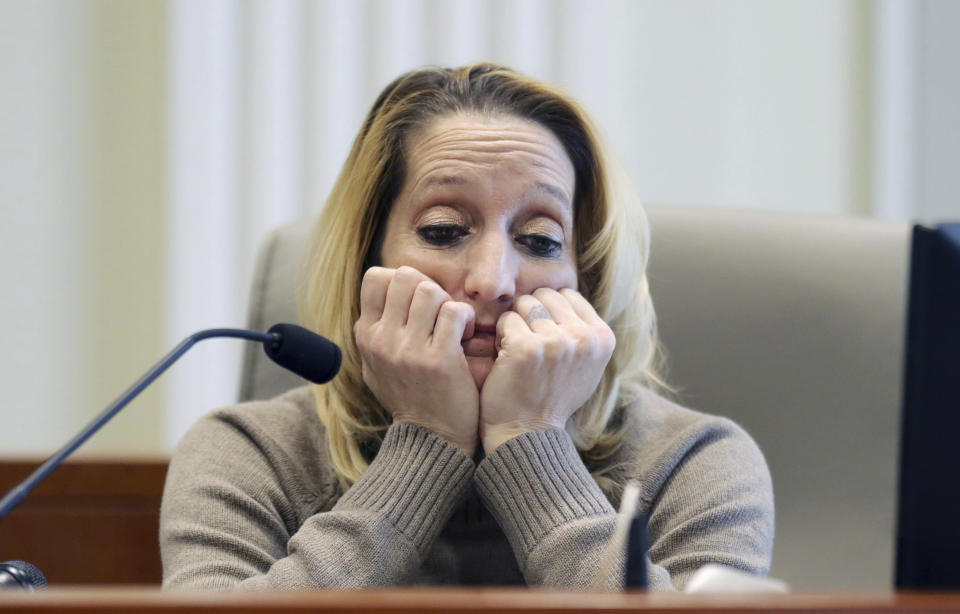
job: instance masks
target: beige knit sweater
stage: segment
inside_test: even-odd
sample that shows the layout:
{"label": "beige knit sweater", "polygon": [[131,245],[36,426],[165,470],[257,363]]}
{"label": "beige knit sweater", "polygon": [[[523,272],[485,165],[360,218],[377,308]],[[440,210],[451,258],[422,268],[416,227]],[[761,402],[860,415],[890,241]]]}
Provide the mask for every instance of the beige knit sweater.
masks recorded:
{"label": "beige knit sweater", "polygon": [[[165,588],[211,588],[286,589],[316,587],[360,587],[419,583],[518,584],[586,587],[593,584],[614,524],[620,491],[603,493],[582,462],[570,437],[561,430],[535,431],[510,440],[477,464],[453,445],[419,426],[392,425],[368,471],[346,493],[339,487],[310,389],[305,386],[270,401],[248,403],[216,411],[199,421],[182,440],[170,465],[162,504],[160,538]],[[611,462],[611,476],[621,482],[629,477],[641,481],[640,511],[647,514],[651,544],[649,574],[652,588],[682,588],[695,570],[712,561],[762,575],[768,571],[773,539],[772,485],[764,458],[749,435],[730,421],[685,409],[649,392],[627,412],[628,437]],[[613,589],[623,583],[622,554],[615,571],[600,581]]]}

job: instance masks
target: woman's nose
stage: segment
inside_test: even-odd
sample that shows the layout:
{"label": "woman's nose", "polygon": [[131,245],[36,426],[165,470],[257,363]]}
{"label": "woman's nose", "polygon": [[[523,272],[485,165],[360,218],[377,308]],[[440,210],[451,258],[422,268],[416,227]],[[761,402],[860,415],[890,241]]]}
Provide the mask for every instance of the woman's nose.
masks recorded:
{"label": "woman's nose", "polygon": [[516,290],[517,264],[510,248],[509,236],[479,236],[467,255],[466,272],[464,280],[464,290],[471,300],[486,302],[512,302]]}

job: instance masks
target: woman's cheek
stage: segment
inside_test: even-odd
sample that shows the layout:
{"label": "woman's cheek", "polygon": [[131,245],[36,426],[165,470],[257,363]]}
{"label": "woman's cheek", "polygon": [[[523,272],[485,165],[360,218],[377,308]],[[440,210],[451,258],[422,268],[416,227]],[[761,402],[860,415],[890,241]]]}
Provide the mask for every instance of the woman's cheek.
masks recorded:
{"label": "woman's cheek", "polygon": [[415,268],[440,285],[442,289],[452,296],[456,296],[455,292],[457,287],[458,269],[457,262],[448,254],[431,250],[414,249],[405,254],[402,264]]}
{"label": "woman's cheek", "polygon": [[571,248],[565,245],[563,254],[557,259],[540,259],[529,257],[525,260],[524,265],[519,272],[518,283],[526,287],[530,287],[530,291],[544,287],[549,287],[555,289],[567,287],[576,287],[578,275],[574,253]]}

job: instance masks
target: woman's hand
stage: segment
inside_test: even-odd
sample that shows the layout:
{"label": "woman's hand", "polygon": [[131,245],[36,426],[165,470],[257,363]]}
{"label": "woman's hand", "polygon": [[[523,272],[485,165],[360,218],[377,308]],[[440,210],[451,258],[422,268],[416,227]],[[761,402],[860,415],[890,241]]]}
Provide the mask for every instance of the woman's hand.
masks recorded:
{"label": "woman's hand", "polygon": [[574,290],[539,288],[531,294],[518,297],[512,310],[502,314],[497,323],[498,355],[481,392],[481,416],[480,433],[484,449],[488,453],[507,440],[525,432],[545,428],[564,428],[568,418],[589,399],[596,388],[615,347],[616,339],[611,329],[599,316],[587,300]]}
{"label": "woman's hand", "polygon": [[438,284],[414,268],[404,266],[397,269],[374,267],[367,270],[362,281],[360,301],[361,314],[353,329],[362,361],[362,373],[364,381],[384,408],[392,414],[394,421],[419,425],[456,444],[469,456],[473,456],[478,437],[479,393],[469,370],[461,343],[464,336],[472,336],[475,319],[474,309],[468,304],[454,301]]}

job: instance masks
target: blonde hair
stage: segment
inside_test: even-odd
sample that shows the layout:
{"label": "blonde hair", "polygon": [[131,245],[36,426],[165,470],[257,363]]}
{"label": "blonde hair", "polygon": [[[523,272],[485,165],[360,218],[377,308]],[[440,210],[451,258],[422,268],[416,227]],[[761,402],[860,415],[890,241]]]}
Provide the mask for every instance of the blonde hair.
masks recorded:
{"label": "blonde hair", "polygon": [[330,384],[314,387],[318,412],[326,428],[332,462],[345,488],[363,475],[391,420],[362,380],[360,359],[352,328],[359,315],[359,287],[364,270],[377,262],[380,239],[391,206],[401,188],[405,176],[404,141],[411,132],[441,116],[465,112],[513,115],[538,122],[558,136],[575,168],[574,226],[579,289],[616,334],[617,346],[596,391],[567,423],[567,429],[588,466],[603,486],[604,463],[623,441],[623,410],[645,387],[662,388],[663,384],[657,373],[658,351],[654,313],[645,272],[649,249],[649,228],[633,184],[599,140],[599,134],[582,108],[558,89],[496,65],[483,63],[455,69],[427,68],[406,73],[385,88],[367,116],[316,225],[304,265],[299,304],[301,323],[335,341],[344,350],[341,372]]}

